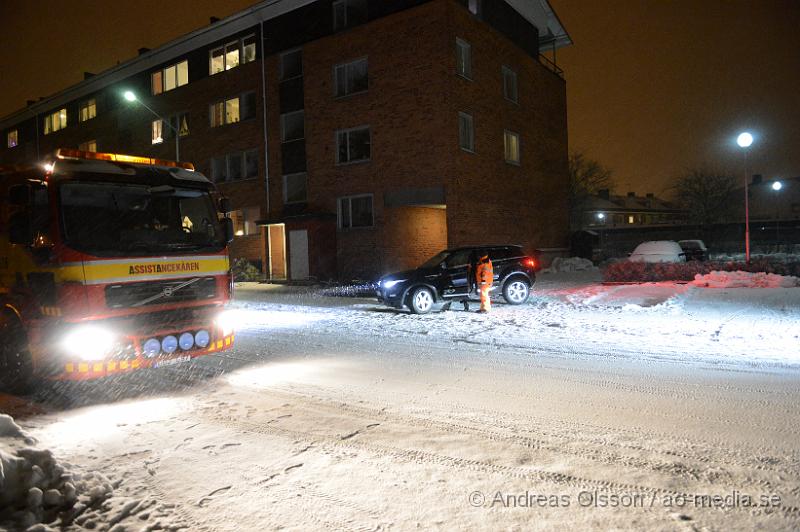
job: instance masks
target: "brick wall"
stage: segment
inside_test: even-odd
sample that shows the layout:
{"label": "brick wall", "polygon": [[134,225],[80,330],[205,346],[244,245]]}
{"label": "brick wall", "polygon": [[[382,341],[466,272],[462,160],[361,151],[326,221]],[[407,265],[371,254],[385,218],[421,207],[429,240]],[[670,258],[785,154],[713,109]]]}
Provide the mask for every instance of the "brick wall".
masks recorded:
{"label": "brick wall", "polygon": [[447,221],[446,210],[441,208],[409,207],[394,207],[385,209],[387,224],[384,230],[383,252],[383,272],[394,272],[415,268],[442,250],[447,248]]}

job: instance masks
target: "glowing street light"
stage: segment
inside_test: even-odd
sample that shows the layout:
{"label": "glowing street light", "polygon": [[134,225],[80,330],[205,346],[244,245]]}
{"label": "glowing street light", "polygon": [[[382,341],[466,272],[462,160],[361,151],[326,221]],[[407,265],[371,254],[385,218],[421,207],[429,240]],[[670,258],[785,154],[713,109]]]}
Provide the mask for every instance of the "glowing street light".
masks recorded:
{"label": "glowing street light", "polygon": [[783,186],[781,181],[774,181],[771,186],[774,191],[779,191],[781,190]]}
{"label": "glowing street light", "polygon": [[598,212],[596,216],[598,220],[604,220],[605,218],[605,214],[601,212],[599,214]]}
{"label": "glowing street light", "polygon": [[749,212],[748,170],[748,149],[753,143],[754,139],[752,134],[746,131],[738,134],[736,141],[739,147],[743,149],[744,153],[744,182],[745,204],[745,257],[746,263],[750,264],[750,235]]}
{"label": "glowing street light", "polygon": [[750,147],[753,142],[753,135],[748,132],[743,132],[738,135],[737,139],[737,143],[740,147],[745,148]]}
{"label": "glowing street light", "polygon": [[[778,199],[776,194],[775,203],[775,213],[776,235],[776,251],[780,252],[779,245],[779,222],[780,212]],[[772,190],[777,194],[783,187],[783,183],[779,180],[775,180],[771,185]]]}
{"label": "glowing street light", "polygon": [[175,141],[176,153],[175,157],[176,163],[180,161],[179,139],[180,135],[179,131],[174,127],[170,121],[165,119],[142,101],[137,96],[132,90],[126,90],[123,94],[124,99],[129,102],[137,102],[149,111],[161,121],[162,127],[165,124],[172,130],[175,137]]}

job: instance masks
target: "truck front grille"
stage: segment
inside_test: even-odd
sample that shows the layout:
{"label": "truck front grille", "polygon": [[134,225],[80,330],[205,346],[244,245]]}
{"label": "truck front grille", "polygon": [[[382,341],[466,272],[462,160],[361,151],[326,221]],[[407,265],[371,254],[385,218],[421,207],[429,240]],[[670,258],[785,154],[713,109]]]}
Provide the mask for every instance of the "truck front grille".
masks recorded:
{"label": "truck front grille", "polygon": [[190,279],[115,284],[109,285],[105,288],[105,297],[107,307],[112,309],[149,306],[212,299],[216,297],[216,282],[214,277],[205,277],[179,289],[178,287]]}

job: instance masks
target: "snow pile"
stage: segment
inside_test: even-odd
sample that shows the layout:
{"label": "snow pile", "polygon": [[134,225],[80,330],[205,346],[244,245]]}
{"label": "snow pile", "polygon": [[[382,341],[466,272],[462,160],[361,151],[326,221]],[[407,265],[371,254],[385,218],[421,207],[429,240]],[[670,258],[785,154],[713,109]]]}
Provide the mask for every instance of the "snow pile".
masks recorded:
{"label": "snow pile", "polygon": [[755,273],[739,271],[730,272],[718,271],[713,271],[704,275],[696,274],[692,285],[711,288],[789,288],[798,286],[798,278],[791,276],[784,276],[775,274],[759,272]]}
{"label": "snow pile", "polygon": [[[58,463],[50,450],[29,447],[35,442],[8,415],[0,415],[0,525],[15,529],[31,527],[40,523],[51,523],[57,526],[70,523],[88,508],[100,504],[112,494],[113,488],[108,479],[99,473],[80,474],[69,471],[65,466]],[[48,530],[41,526],[39,530]]]}
{"label": "snow pile", "polygon": [[556,257],[553,260],[549,268],[543,270],[544,273],[574,272],[581,271],[588,271],[597,270],[597,268],[590,260],[578,257],[572,257],[568,258]]}

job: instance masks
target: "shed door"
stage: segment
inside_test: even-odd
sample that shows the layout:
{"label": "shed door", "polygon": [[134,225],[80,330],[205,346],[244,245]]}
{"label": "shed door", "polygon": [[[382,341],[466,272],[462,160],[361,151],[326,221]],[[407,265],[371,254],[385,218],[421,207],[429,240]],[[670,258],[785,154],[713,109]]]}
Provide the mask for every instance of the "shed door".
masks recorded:
{"label": "shed door", "polygon": [[290,257],[290,271],[292,280],[299,280],[308,279],[309,275],[308,235],[307,230],[291,230],[289,233]]}

